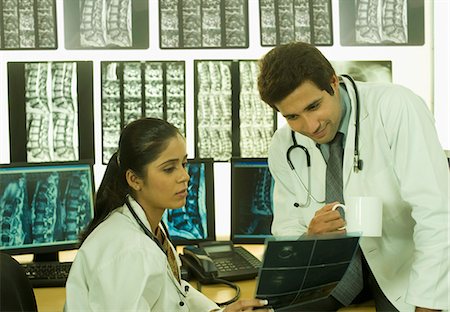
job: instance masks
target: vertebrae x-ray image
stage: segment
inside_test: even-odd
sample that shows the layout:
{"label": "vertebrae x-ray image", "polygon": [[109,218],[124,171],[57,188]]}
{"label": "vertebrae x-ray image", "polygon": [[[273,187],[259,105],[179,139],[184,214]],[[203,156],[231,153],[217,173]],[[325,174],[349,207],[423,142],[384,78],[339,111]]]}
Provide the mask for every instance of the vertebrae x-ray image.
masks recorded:
{"label": "vertebrae x-ray image", "polygon": [[0,2],[0,21],[2,21],[0,27],[0,49],[57,49],[56,20],[56,13],[55,0],[41,0],[37,1],[31,0],[4,0]]}
{"label": "vertebrae x-ray image", "polygon": [[117,149],[121,130],[130,122],[142,117],[152,117],[164,119],[176,126],[184,136],[186,127],[185,114],[185,68],[184,62],[178,61],[150,62],[102,62],[102,103],[103,163],[107,163],[112,155]]}
{"label": "vertebrae x-ray image", "polygon": [[117,49],[148,48],[148,1],[136,0],[64,0],[64,6],[65,46],[69,49]]}
{"label": "vertebrae x-ray image", "polygon": [[370,82],[392,82],[392,61],[330,61],[333,67],[338,75],[343,74],[347,74],[351,76],[355,81]]}
{"label": "vertebrae x-ray image", "polygon": [[188,163],[187,166],[188,173],[190,177],[188,189],[188,194],[185,207],[177,209],[167,209],[163,216],[163,221],[166,225],[173,240],[181,239],[188,240],[199,240],[208,238],[207,209],[206,190],[207,182],[206,184],[205,164],[199,163]]}
{"label": "vertebrae x-ray image", "polygon": [[231,61],[198,61],[196,63],[198,92],[196,96],[197,104],[196,112],[197,122],[196,128],[197,134],[197,157],[204,158],[213,158],[217,160],[225,161],[231,158],[232,154],[232,96]]}
{"label": "vertebrae x-ray image", "polygon": [[420,45],[424,43],[424,0],[360,0],[356,1],[340,0],[340,13],[341,45]]}
{"label": "vertebrae x-ray image", "polygon": [[90,221],[92,217],[92,189],[90,173],[88,170],[82,170],[60,171],[56,170],[38,171],[25,169],[24,171],[16,170],[17,171],[3,170],[0,175],[0,213],[1,247],[21,246],[31,244],[51,243],[59,241],[76,241],[80,233]]}
{"label": "vertebrae x-ray image", "polygon": [[248,47],[248,14],[247,9],[248,5],[247,0],[187,0],[183,1],[173,0],[159,0],[160,24],[160,48],[243,48]]}
{"label": "vertebrae x-ray image", "polygon": [[94,159],[93,110],[92,81],[92,62],[86,61],[52,61],[48,62],[11,62],[7,63],[8,75],[8,87],[10,162],[15,163],[26,162],[30,163],[76,161],[82,159]]}
{"label": "vertebrae x-ray image", "polygon": [[[197,155],[201,158],[213,158],[217,161],[228,161],[232,156],[253,158],[266,157],[271,138],[276,128],[276,117],[274,111],[260,99],[257,89],[257,78],[258,70],[257,61],[211,61],[195,61],[196,67],[196,141]],[[239,93],[239,97],[232,96]]]}
{"label": "vertebrae x-ray image", "polygon": [[259,0],[260,10],[261,42],[261,46],[274,46],[280,44],[284,44],[295,41],[299,41],[308,42],[317,45],[333,45],[332,28],[332,12],[330,0]]}
{"label": "vertebrae x-ray image", "polygon": [[50,62],[46,63],[25,63],[25,101],[27,144],[27,162],[65,161],[78,160],[78,126],[77,83],[77,64],[73,62]]}
{"label": "vertebrae x-ray image", "polygon": [[256,166],[251,163],[239,162],[233,164],[232,181],[232,202],[233,236],[238,239],[263,237],[271,234],[271,226],[273,218],[273,187],[274,183],[267,165]]}
{"label": "vertebrae x-ray image", "polygon": [[276,127],[276,120],[274,110],[260,99],[259,93],[257,87],[258,66],[256,61],[239,61],[240,82],[239,119],[239,145],[240,153],[234,156],[253,158],[268,157],[268,150],[272,136]]}

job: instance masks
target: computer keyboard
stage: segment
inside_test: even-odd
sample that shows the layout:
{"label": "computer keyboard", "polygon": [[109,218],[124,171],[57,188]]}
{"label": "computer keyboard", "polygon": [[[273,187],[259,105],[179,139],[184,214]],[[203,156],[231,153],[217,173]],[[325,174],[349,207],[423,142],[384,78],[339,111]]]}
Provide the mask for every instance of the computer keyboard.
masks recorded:
{"label": "computer keyboard", "polygon": [[64,287],[69,273],[72,262],[55,262],[37,262],[22,264],[22,268],[23,267],[33,287]]}

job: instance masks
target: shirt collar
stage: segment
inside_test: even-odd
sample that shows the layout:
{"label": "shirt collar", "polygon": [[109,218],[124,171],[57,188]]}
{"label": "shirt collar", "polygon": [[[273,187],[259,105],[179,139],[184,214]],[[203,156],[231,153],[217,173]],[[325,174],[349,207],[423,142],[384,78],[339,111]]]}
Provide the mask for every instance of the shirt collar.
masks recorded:
{"label": "shirt collar", "polygon": [[350,99],[347,91],[344,86],[339,85],[340,95],[340,101],[342,108],[342,116],[340,125],[338,129],[338,131],[344,134],[343,141],[343,145],[345,141],[347,136],[348,131],[348,127],[351,113],[351,108]]}
{"label": "shirt collar", "polygon": [[[342,147],[345,148],[345,142],[348,131],[348,127],[351,113],[351,105],[349,96],[347,91],[345,87],[340,84],[339,86],[340,96],[340,104],[342,107],[342,112],[341,121],[339,127],[337,131],[343,133],[342,143]],[[316,146],[319,148],[325,160],[328,160],[329,156],[329,144],[317,144]]]}

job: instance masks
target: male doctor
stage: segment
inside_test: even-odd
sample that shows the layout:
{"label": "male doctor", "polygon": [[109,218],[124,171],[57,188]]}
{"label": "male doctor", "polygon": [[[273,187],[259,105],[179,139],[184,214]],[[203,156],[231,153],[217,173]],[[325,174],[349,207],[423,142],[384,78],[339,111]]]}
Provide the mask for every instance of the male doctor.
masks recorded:
{"label": "male doctor", "polygon": [[[449,305],[449,171],[445,154],[438,140],[433,119],[423,100],[408,89],[394,84],[356,82],[356,89],[348,78],[338,77],[329,62],[316,47],[305,43],[293,43],[276,47],[265,55],[261,61],[258,85],[261,99],[285,116],[287,123],[274,134],[269,153],[269,168],[275,180],[273,234],[277,236],[284,235],[306,235],[344,232],[345,221],[339,212],[331,209],[335,203],[325,202],[326,169],[330,151],[329,144],[339,131],[343,136],[342,147],[344,151],[342,172],[344,202],[349,196],[375,196],[381,199],[383,204],[382,237],[362,237],[360,243],[364,283],[364,288],[352,303],[368,295],[375,300],[377,310],[390,311],[423,311],[446,310]],[[303,145],[309,153],[311,161],[310,174],[307,169],[305,151],[300,148],[294,149],[290,156],[296,172],[308,189],[308,193],[294,175],[286,159],[287,150],[293,145],[293,135],[298,144]],[[354,168],[356,91],[359,95],[359,156],[362,161],[359,168]],[[328,308],[333,311],[346,304],[332,297],[334,306]],[[308,188],[308,177],[311,182]]]}

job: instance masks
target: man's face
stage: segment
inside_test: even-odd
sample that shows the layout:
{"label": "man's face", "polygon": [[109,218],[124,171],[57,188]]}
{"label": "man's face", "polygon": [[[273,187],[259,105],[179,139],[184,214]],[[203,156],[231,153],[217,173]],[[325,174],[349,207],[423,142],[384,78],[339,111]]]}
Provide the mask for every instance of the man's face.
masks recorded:
{"label": "man's face", "polygon": [[339,83],[337,77],[334,75],[330,84],[334,91],[334,95],[330,95],[326,90],[320,90],[312,81],[306,81],[298,87],[284,99],[275,105],[279,111],[286,119],[291,129],[308,137],[320,144],[324,144],[330,142],[335,136],[340,124],[342,113],[342,107],[340,103],[339,89],[338,87]]}

